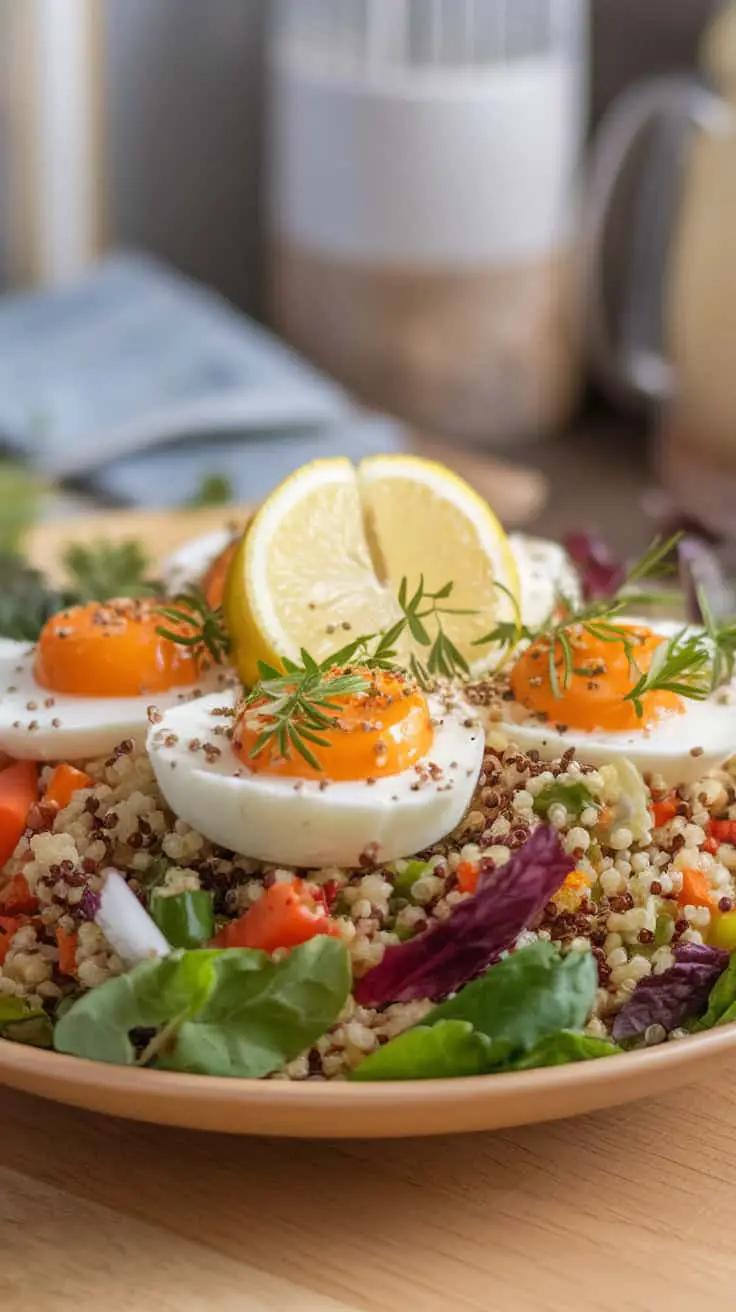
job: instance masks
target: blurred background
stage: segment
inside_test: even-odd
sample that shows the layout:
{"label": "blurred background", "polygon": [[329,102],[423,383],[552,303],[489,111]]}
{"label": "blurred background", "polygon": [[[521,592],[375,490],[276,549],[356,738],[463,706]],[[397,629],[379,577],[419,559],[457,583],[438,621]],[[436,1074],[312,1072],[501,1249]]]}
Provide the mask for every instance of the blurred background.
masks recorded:
{"label": "blurred background", "polygon": [[552,534],[591,523],[606,530],[618,546],[640,545],[655,518],[690,517],[716,536],[736,536],[736,372],[731,363],[736,317],[736,51],[734,7],[706,0],[277,0],[0,0],[0,442],[76,499],[58,504],[178,505],[214,487],[240,501],[258,498],[284,473],[314,455],[411,448],[438,455],[474,481],[508,523]]}

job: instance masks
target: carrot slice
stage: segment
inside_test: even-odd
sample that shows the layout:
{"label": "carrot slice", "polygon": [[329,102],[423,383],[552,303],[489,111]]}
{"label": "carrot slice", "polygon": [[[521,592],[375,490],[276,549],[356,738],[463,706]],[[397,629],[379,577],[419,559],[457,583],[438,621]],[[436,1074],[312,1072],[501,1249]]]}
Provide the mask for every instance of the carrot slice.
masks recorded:
{"label": "carrot slice", "polygon": [[333,922],[303,890],[303,880],[297,879],[273,884],[249,910],[236,921],[225,926],[215,938],[214,945],[218,947],[245,947],[271,952],[279,948],[292,948],[318,935],[337,935],[339,931]]}
{"label": "carrot slice", "polygon": [[458,885],[461,891],[467,893],[475,893],[476,891],[479,878],[479,867],[476,863],[465,860],[461,860],[456,871]]}
{"label": "carrot slice", "polygon": [[682,872],[682,888],[678,898],[678,903],[682,906],[695,906],[713,908],[716,900],[712,885],[704,873],[694,868],[685,868]]}
{"label": "carrot slice", "polygon": [[0,895],[0,905],[5,912],[12,916],[33,914],[38,909],[39,903],[37,898],[31,890],[26,876],[21,872],[14,875],[7,886]]}
{"label": "carrot slice", "polygon": [[18,761],[0,772],[0,867],[8,861],[25,829],[28,814],[31,807],[38,799],[38,781],[36,764],[31,761]]}
{"label": "carrot slice", "polygon": [[60,810],[68,806],[75,792],[79,790],[92,787],[93,781],[86,773],[67,763],[62,763],[56,767],[52,775],[44,796],[45,801],[56,804]]}
{"label": "carrot slice", "polygon": [[76,971],[78,934],[73,931],[68,931],[60,925],[56,931],[57,946],[59,951],[59,968],[62,973],[71,976],[75,975]]}

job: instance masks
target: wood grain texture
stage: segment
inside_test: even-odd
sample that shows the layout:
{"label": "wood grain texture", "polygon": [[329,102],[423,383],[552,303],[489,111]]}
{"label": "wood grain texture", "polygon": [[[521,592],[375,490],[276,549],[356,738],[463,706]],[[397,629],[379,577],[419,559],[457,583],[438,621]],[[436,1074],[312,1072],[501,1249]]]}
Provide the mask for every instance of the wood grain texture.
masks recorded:
{"label": "wood grain texture", "polygon": [[736,1063],[718,1080],[662,1100],[565,1123],[461,1139],[348,1144],[284,1143],[213,1136],[107,1120],[6,1091],[0,1092],[0,1216],[6,1224],[0,1303],[7,1312],[83,1312],[100,1305],[108,1312],[195,1312],[201,1308],[349,1310],[353,1312],[423,1312],[427,1309],[525,1312],[690,1310],[698,1300],[714,1312],[732,1308],[736,1250],[730,1218],[736,1157]]}

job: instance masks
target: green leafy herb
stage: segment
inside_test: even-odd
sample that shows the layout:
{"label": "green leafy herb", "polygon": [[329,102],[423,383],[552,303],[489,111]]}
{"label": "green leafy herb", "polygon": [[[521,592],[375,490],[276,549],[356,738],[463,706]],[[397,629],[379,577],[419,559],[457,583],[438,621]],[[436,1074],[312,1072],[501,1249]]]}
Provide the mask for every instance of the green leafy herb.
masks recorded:
{"label": "green leafy herb", "polygon": [[549,943],[540,941],[505,958],[479,979],[466,986],[453,998],[432,1009],[418,1027],[397,1037],[363,1061],[350,1078],[355,1080],[421,1078],[496,1072],[518,1068],[533,1055],[548,1054],[551,1065],[579,1059],[580,1046],[561,1036],[561,1032],[579,1034],[596,1000],[597,972],[592,955],[571,953],[564,957]]}
{"label": "green leafy herb", "polygon": [[404,628],[408,629],[415,643],[427,650],[426,663],[412,652],[409,659],[409,668],[416,679],[424,687],[429,686],[437,677],[452,678],[467,676],[470,672],[467,660],[450,639],[443,626],[443,616],[477,614],[475,610],[447,606],[443,603],[450,599],[454,590],[454,583],[449,582],[434,592],[427,591],[424,584],[424,577],[420,576],[419,583],[414,592],[410,594],[408,579],[402,578],[397,598],[405,619],[397,633],[394,642]]}
{"label": "green leafy herb", "polygon": [[[284,960],[276,963],[267,953],[245,949],[182,951],[158,960],[145,962],[83,995],[57,1024],[54,1040],[56,1050],[114,1064],[151,1064],[161,1068],[207,1074],[260,1078],[269,1074],[310,1046],[335,1022],[349,994],[351,982],[349,960],[344,944],[333,938],[320,936],[292,950]],[[141,1028],[156,1033],[139,1056],[130,1033]]]}
{"label": "green leafy herb", "polygon": [[25,535],[38,518],[43,488],[24,466],[11,462],[1,462],[0,467],[0,553],[17,553],[20,549]]}
{"label": "green leafy herb", "polygon": [[28,565],[19,557],[10,553],[0,553],[0,636],[22,641],[35,642],[47,620],[65,605],[64,597],[50,585],[42,573]]}
{"label": "green leafy herb", "polygon": [[32,1046],[47,1048],[51,1048],[53,1031],[50,1019],[43,1009],[35,1008],[25,999],[13,995],[0,997],[0,1037]]}
{"label": "green leafy herb", "polygon": [[131,540],[116,542],[99,539],[89,544],[73,543],[67,546],[62,555],[62,562],[69,578],[69,598],[65,604],[78,604],[91,601],[103,602],[115,598],[135,598],[154,594],[162,588],[159,582],[149,577],[150,560],[139,541]]}
{"label": "green leafy herb", "polygon": [[563,804],[570,817],[577,819],[585,808],[592,806],[598,808],[598,804],[585,784],[581,782],[567,783],[555,780],[541,790],[534,799],[533,810],[537,815],[546,818],[551,806],[556,803]]}
{"label": "green leafy herb", "polygon": [[215,507],[228,504],[234,500],[234,491],[232,482],[227,475],[214,473],[204,476],[196,493],[184,503],[187,508],[195,508]]}
{"label": "green leafy herb", "polygon": [[687,635],[687,630],[682,630],[667,642],[662,642],[653,653],[649,669],[644,671],[624,699],[632,701],[638,717],[643,715],[642,697],[648,693],[664,690],[695,700],[706,700],[712,689],[711,651],[704,641],[702,634]]}
{"label": "green leafy herb", "polygon": [[611,1041],[587,1036],[575,1031],[563,1030],[545,1037],[528,1053],[514,1062],[511,1069],[522,1070],[564,1065],[580,1061],[592,1060],[611,1056],[622,1053],[623,1049]]}
{"label": "green leafy herb", "polygon": [[165,894],[158,887],[149,898],[149,913],[173,948],[189,949],[199,947],[213,938],[215,930],[212,894],[205,890],[187,890],[177,894]]}
{"label": "green leafy herb", "polygon": [[199,664],[209,661],[219,664],[225,660],[229,652],[230,644],[222,607],[212,608],[200,589],[194,587],[174,598],[173,604],[159,607],[158,614],[177,626],[175,630],[162,625],[156,629],[159,635],[179,645],[187,647]]}
{"label": "green leafy herb", "polygon": [[164,883],[168,871],[174,863],[164,855],[159,855],[153,859],[145,871],[140,872],[137,876],[140,883],[144,884],[150,895],[158,886]]}
{"label": "green leafy herb", "polygon": [[698,586],[696,594],[706,633],[711,645],[712,660],[711,671],[711,690],[732,679],[736,670],[736,620],[731,618],[719,623],[714,618],[705,589]]}

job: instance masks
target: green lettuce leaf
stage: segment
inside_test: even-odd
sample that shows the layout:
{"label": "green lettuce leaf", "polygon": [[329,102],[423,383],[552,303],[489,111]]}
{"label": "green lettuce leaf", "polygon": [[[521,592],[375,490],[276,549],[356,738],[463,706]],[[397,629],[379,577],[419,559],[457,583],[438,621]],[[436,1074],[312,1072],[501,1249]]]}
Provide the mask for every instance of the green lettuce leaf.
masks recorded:
{"label": "green lettuce leaf", "polygon": [[32,1007],[28,1001],[13,995],[0,997],[0,1037],[32,1046],[47,1048],[52,1047],[52,1036],[53,1032],[51,1020],[43,1009]]}
{"label": "green lettuce leaf", "polygon": [[53,1041],[57,1051],[117,1064],[133,1064],[137,1059],[131,1031],[155,1031],[145,1050],[145,1061],[164,1069],[252,1077],[267,1075],[311,1045],[335,1022],[349,994],[351,982],[349,959],[343,943],[321,935],[295,949],[282,961],[275,963],[267,953],[246,949],[180,951],[160,960],[143,962],[132,970],[83,995],[57,1023]]}
{"label": "green lettuce leaf", "polygon": [[610,1041],[591,1037],[569,1030],[562,1030],[556,1033],[545,1036],[530,1052],[513,1062],[511,1069],[523,1070],[565,1065],[576,1062],[596,1059],[623,1053],[623,1049]]}
{"label": "green lettuce leaf", "polygon": [[592,954],[570,953],[564,957],[549,943],[541,940],[506,957],[484,975],[464,988],[454,997],[434,1008],[422,1021],[427,1027],[446,1019],[466,1020],[492,1041],[490,1056],[492,1065],[505,1066],[513,1057],[531,1051],[542,1038],[559,1030],[582,1028],[593,1007],[597,985],[597,970]]}
{"label": "green lettuce leaf", "polygon": [[591,806],[598,808],[598,804],[585,784],[581,782],[567,783],[555,780],[546,786],[534,799],[533,808],[536,815],[546,818],[550,808],[555,803],[559,803],[565,806],[569,816],[577,819],[583,810]]}
{"label": "green lettuce leaf", "polygon": [[580,1032],[592,1009],[597,985],[596,964],[591,954],[571,953],[564,957],[549,942],[539,941],[508,956],[447,1001],[432,1009],[424,1018],[421,1025],[396,1037],[359,1065],[349,1078],[356,1080],[426,1078],[487,1073],[544,1065],[555,1065],[619,1051],[615,1046],[588,1040]]}
{"label": "green lettuce leaf", "polygon": [[379,1081],[470,1076],[484,1073],[487,1069],[490,1042],[484,1035],[475,1031],[469,1021],[443,1020],[430,1028],[423,1025],[407,1030],[367,1057],[352,1073],[350,1078],[355,1081]]}

